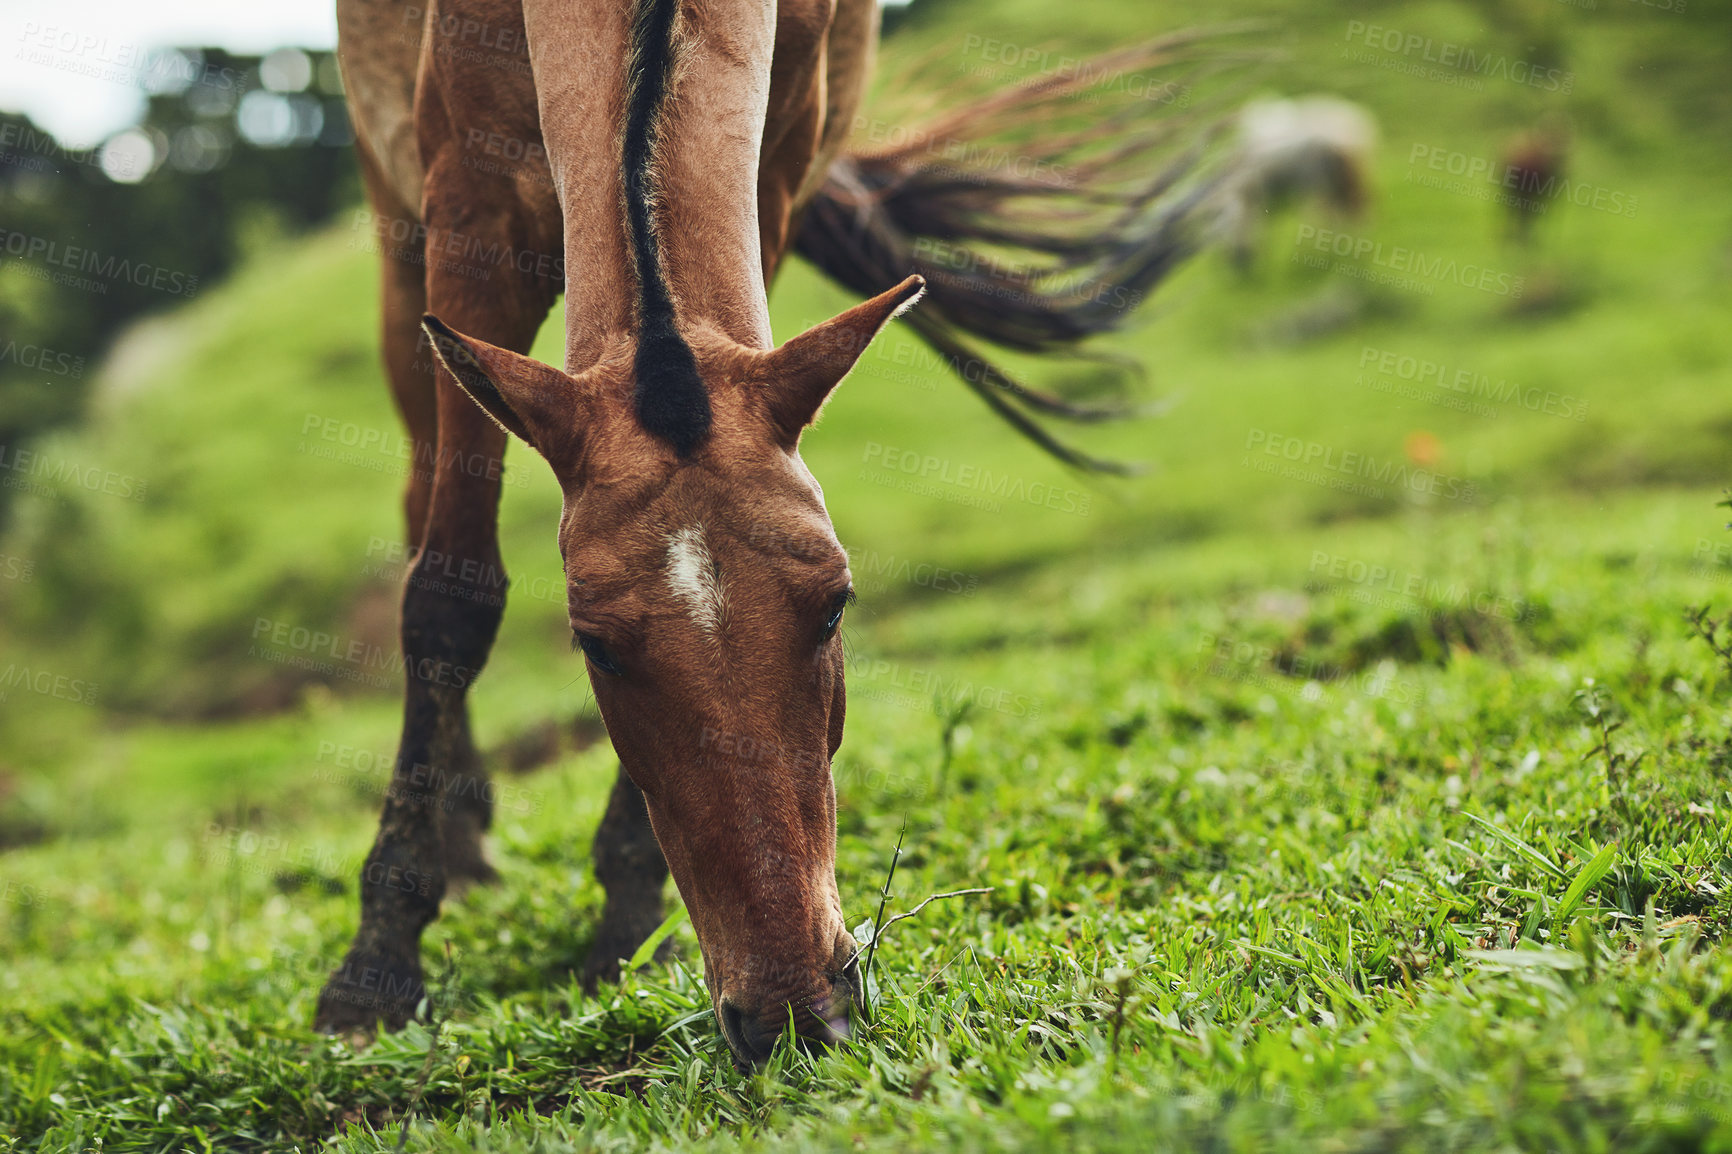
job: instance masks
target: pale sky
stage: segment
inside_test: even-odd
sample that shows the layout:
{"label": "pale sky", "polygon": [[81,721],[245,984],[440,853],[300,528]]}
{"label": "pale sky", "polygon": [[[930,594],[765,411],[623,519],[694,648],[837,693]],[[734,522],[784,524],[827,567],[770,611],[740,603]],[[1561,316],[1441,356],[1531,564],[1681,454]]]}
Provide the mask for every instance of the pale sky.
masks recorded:
{"label": "pale sky", "polygon": [[[137,64],[150,50],[180,46],[215,46],[250,54],[286,46],[328,50],[336,45],[335,0],[0,0],[0,109],[26,113],[72,148],[88,148],[132,123],[143,107]],[[908,0],[880,0],[895,6]]]}
{"label": "pale sky", "polygon": [[0,0],[0,109],[25,112],[72,147],[89,147],[131,123],[141,110],[143,99],[137,84],[138,62],[152,49],[184,45],[221,47],[240,52],[258,53],[277,47],[332,48],[337,40],[333,0]]}

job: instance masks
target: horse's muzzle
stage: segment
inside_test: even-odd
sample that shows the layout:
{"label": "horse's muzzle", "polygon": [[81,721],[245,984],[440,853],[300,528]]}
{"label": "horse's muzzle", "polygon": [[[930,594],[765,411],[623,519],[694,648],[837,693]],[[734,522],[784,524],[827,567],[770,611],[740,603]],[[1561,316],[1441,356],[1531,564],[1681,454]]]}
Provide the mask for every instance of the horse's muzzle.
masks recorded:
{"label": "horse's muzzle", "polygon": [[721,999],[718,1016],[722,1031],[738,1067],[743,1071],[760,1067],[768,1060],[782,1034],[792,1025],[796,1033],[796,1043],[809,1051],[841,1044],[850,1037],[859,997],[855,968],[851,967],[831,981],[827,989],[806,1000],[771,1004],[756,1012],[749,1012],[728,998]]}

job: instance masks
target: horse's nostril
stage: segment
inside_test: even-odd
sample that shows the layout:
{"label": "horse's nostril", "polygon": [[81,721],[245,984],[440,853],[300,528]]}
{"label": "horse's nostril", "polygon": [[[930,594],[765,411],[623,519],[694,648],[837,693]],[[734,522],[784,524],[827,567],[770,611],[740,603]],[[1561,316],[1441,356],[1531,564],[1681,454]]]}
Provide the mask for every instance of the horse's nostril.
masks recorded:
{"label": "horse's nostril", "polygon": [[719,1003],[719,1021],[724,1037],[742,1068],[761,1065],[768,1060],[781,1036],[792,1022],[798,1045],[807,1050],[845,1043],[852,1035],[852,1020],[858,1000],[856,978],[845,973],[833,980],[827,993],[791,1004],[785,1002],[768,1014],[749,1014],[724,997]]}
{"label": "horse's nostril", "polygon": [[720,1018],[724,1037],[742,1065],[758,1065],[769,1059],[780,1030],[765,1030],[756,1018],[745,1014],[735,1005],[725,1000],[720,1005]]}

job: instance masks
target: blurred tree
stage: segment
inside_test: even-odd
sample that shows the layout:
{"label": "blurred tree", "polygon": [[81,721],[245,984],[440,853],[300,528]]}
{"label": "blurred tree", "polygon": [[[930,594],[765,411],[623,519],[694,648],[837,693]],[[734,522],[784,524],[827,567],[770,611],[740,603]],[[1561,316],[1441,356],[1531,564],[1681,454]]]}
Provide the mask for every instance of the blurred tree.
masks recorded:
{"label": "blurred tree", "polygon": [[[96,362],[126,321],[191,299],[236,264],[248,234],[261,228],[294,231],[317,224],[360,196],[350,132],[334,55],[286,48],[263,57],[234,55],[219,49],[174,49],[154,54],[139,69],[138,79],[149,95],[142,121],[87,151],[70,149],[22,115],[0,112],[0,452],[9,453],[49,428],[78,418]],[[5,521],[10,490],[0,488],[0,527]]]}

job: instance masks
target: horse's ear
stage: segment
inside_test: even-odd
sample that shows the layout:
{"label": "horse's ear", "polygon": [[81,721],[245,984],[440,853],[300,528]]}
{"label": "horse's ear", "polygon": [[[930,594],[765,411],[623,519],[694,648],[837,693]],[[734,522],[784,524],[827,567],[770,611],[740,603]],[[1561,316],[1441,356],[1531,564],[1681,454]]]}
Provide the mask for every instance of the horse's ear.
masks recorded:
{"label": "horse's ear", "polygon": [[588,395],[581,382],[554,368],[526,356],[459,334],[430,313],[423,317],[423,326],[442,365],[451,373],[461,387],[495,422],[552,461],[574,441],[588,406]]}
{"label": "horse's ear", "polygon": [[915,304],[925,290],[925,279],[915,274],[896,286],[797,336],[779,348],[762,355],[761,374],[770,418],[786,444],[792,445],[816,417],[825,400],[856,363],[876,335],[890,320]]}

